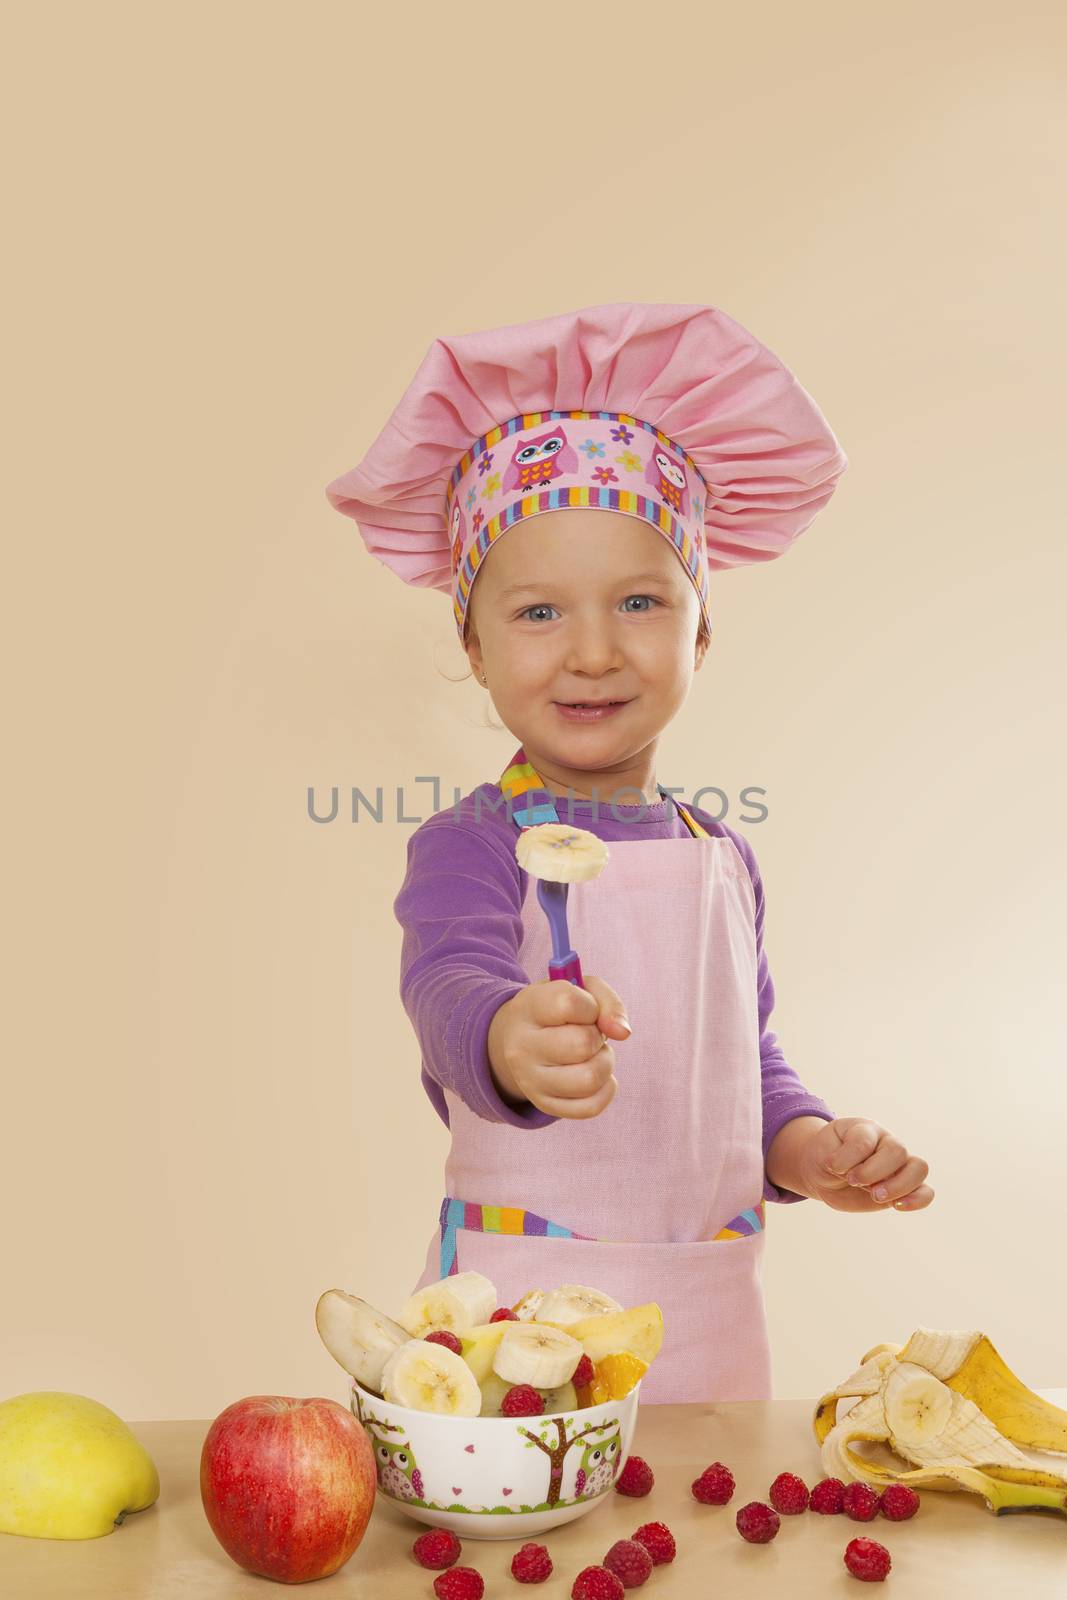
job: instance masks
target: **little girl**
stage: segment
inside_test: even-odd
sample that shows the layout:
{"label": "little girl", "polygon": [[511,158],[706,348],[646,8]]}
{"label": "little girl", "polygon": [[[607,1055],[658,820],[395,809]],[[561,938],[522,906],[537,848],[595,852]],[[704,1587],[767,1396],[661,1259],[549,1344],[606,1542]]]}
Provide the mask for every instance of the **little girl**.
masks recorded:
{"label": "little girl", "polygon": [[[330,503],[356,519],[368,548],[407,582],[450,591],[460,643],[518,745],[501,773],[423,823],[409,839],[407,874],[394,908],[404,931],[400,993],[421,1045],[423,1086],[452,1135],[440,1214],[416,1288],[471,1268],[493,1280],[503,1305],[533,1288],[590,1285],[628,1306],[656,1301],[664,1316],[664,1344],[641,1385],[644,1403],[770,1398],[771,1368],[761,1281],[766,1203],[819,1199],[836,1210],[917,1210],[931,1203],[927,1164],[872,1119],[836,1115],[801,1084],[768,1027],[775,996],[763,944],[764,890],[752,847],[742,835],[657,784],[658,740],[685,700],[710,646],[709,571],[781,555],[829,499],[848,462],[814,401],[771,352],[722,311],[704,306],[616,303],[434,342],[390,419],[360,465],[328,485]],[[514,851],[520,828],[563,821],[609,842],[609,860],[598,877],[568,886],[568,927],[585,985],[548,979],[550,924]]]}

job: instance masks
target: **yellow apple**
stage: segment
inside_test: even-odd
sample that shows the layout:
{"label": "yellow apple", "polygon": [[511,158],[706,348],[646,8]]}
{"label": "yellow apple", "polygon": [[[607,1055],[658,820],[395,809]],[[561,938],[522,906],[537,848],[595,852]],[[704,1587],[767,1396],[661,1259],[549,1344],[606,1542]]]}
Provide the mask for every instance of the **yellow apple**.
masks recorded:
{"label": "yellow apple", "polygon": [[462,1345],[461,1353],[480,1384],[491,1371],[492,1361],[503,1335],[510,1325],[506,1319],[493,1323],[475,1325],[458,1336]]}
{"label": "yellow apple", "polygon": [[651,1302],[616,1312],[601,1313],[565,1326],[564,1330],[580,1343],[594,1365],[609,1355],[628,1353],[650,1365],[661,1349],[663,1337],[663,1319],[661,1309],[657,1303]]}
{"label": "yellow apple", "polygon": [[159,1479],[153,1460],[120,1417],[106,1406],[84,1395],[36,1390],[0,1402],[0,1532],[35,1537],[72,1540],[99,1537],[112,1531],[127,1513],[147,1508],[159,1497]]}

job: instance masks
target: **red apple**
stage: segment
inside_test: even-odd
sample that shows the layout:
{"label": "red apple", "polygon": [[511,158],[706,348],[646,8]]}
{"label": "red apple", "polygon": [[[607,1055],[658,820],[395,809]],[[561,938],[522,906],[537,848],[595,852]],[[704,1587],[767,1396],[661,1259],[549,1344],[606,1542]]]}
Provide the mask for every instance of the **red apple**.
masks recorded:
{"label": "red apple", "polygon": [[372,1511],[377,1488],[373,1449],[361,1423],[339,1403],[329,1399],[255,1395],[234,1402],[214,1419],[203,1443],[200,1467],[200,1492],[207,1519],[220,1544],[238,1565],[253,1573],[284,1582],[296,1583],[328,1576],[342,1566],[360,1544]]}

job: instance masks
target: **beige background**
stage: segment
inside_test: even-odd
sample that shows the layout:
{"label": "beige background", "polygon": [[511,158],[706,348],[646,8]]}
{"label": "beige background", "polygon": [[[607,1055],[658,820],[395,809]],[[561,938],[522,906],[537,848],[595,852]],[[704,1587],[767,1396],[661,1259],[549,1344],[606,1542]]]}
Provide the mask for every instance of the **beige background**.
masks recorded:
{"label": "beige background", "polygon": [[319,1291],[341,1284],[392,1310],[418,1275],[438,1208],[447,1135],[420,1088],[418,1047],[397,995],[400,933],[392,912],[412,823],[310,822],[306,790],[403,788],[409,817],[427,815],[425,773],[461,790],[497,775],[513,747],[466,672],[445,596],[402,586],[324,499],[323,484],[363,455],[433,337],[623,298],[720,304],[781,354],[823,406],[852,461],[832,505],[785,559],[715,579],[713,652],[662,746],[661,782],[724,787],[764,786],[770,817],[747,829],[766,879],[776,1027],[790,1060],[839,1113],[873,1116],[929,1160],[937,1199],[923,1214],[848,1217],[810,1202],[769,1214],[766,1284],[778,1395],[811,1396],[845,1376],[868,1346],[927,1326],[983,1327],[1034,1387],[1067,1384],[1062,1229],[1065,1118],[1062,708],[1063,26],[1046,5],[674,7],[431,8],[69,5],[9,12],[4,91],[9,238],[6,349],[7,1018],[0,1197],[4,1226],[0,1391],[57,1388],[92,1394],[132,1419],[209,1416],[245,1393],[345,1393],[312,1325]]}

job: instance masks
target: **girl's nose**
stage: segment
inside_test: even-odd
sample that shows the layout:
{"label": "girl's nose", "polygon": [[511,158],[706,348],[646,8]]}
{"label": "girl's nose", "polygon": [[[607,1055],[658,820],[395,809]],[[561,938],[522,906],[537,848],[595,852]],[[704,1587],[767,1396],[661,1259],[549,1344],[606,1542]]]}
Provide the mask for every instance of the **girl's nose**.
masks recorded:
{"label": "girl's nose", "polygon": [[624,657],[620,642],[610,621],[588,621],[579,627],[574,638],[569,641],[564,663],[567,670],[582,675],[596,675],[623,664]]}

